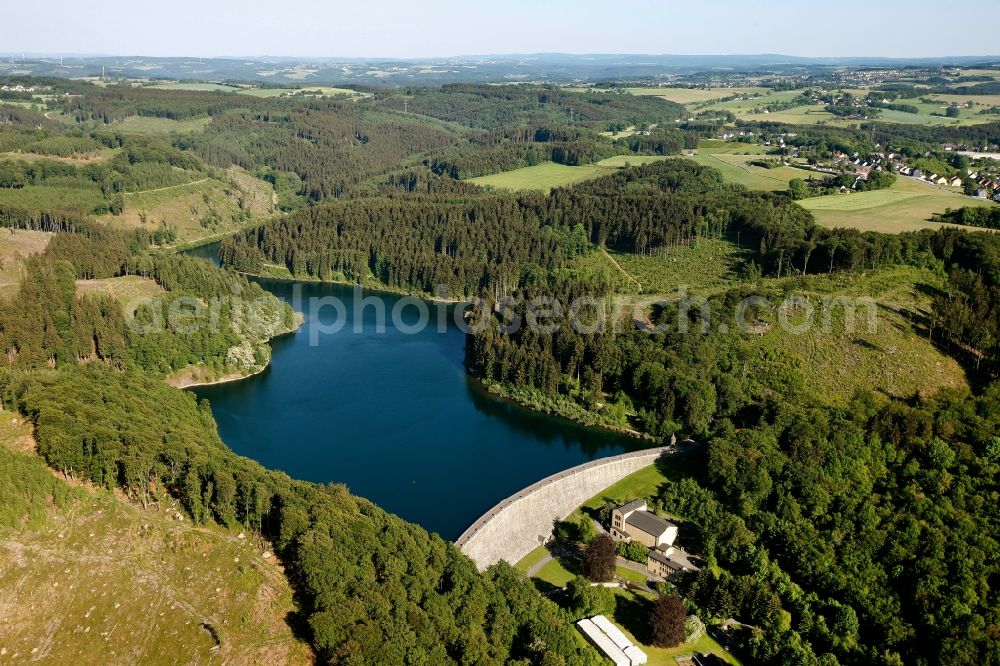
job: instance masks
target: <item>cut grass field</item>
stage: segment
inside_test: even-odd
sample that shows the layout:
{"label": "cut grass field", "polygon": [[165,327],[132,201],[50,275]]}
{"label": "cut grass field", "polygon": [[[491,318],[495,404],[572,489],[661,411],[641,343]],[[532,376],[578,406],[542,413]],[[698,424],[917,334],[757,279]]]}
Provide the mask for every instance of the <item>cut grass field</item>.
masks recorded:
{"label": "cut grass field", "polygon": [[[570,185],[610,174],[613,170],[627,166],[638,166],[677,157],[673,156],[639,155],[617,155],[593,164],[578,166],[567,166],[551,162],[470,179],[466,181],[477,185],[516,191],[536,191],[549,192],[552,188]],[[812,173],[791,167],[785,167],[769,170],[748,165],[749,161],[767,151],[765,147],[747,144],[718,141],[703,141],[696,155],[691,158],[700,163],[720,170],[727,181],[742,184],[749,188],[770,191],[786,190],[790,178],[806,178]]]}
{"label": "cut grass field", "polygon": [[[618,155],[597,162],[596,166],[608,169],[621,168],[628,166],[639,166],[665,160],[671,158],[668,156],[646,155]],[[600,173],[597,175],[604,175],[604,173]]]}
{"label": "cut grass field", "polygon": [[[0,661],[88,664],[259,663],[310,664],[309,648],[295,637],[285,618],[296,610],[291,590],[273,557],[261,557],[265,546],[218,527],[195,527],[188,519],[177,520],[178,509],[170,499],[144,510],[107,491],[78,486],[73,499],[62,508],[50,507],[41,524],[18,529],[0,528]],[[21,456],[41,474],[51,474],[35,452],[29,424],[7,412],[0,428],[0,445],[10,455]]]}
{"label": "cut grass field", "polygon": [[667,480],[657,465],[650,465],[635,472],[597,494],[582,505],[582,508],[595,511],[599,509],[608,501],[618,504],[623,504],[635,499],[652,497],[656,495],[660,486]]}
{"label": "cut grass field", "polygon": [[211,117],[196,118],[179,121],[166,118],[135,116],[130,116],[110,126],[124,133],[148,135],[167,135],[173,133],[193,133],[202,131],[211,121]]}
{"label": "cut grass field", "polygon": [[940,223],[930,221],[934,214],[943,214],[948,208],[955,209],[967,206],[985,206],[996,205],[960,195],[928,183],[901,176],[891,188],[877,191],[832,195],[807,199],[799,202],[803,207],[812,212],[819,224],[829,227],[844,227],[862,230],[895,233],[945,226]]}

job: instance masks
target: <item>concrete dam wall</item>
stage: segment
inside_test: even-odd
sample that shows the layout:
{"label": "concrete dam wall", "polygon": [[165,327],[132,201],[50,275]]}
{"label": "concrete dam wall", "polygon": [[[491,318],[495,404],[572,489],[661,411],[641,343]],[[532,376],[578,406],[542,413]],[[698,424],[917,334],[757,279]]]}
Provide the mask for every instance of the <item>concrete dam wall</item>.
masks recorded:
{"label": "concrete dam wall", "polygon": [[482,570],[502,560],[514,564],[550,538],[555,520],[563,520],[584,502],[629,475],[653,463],[670,448],[664,447],[633,452],[589,462],[543,479],[499,503],[467,529],[455,543]]}

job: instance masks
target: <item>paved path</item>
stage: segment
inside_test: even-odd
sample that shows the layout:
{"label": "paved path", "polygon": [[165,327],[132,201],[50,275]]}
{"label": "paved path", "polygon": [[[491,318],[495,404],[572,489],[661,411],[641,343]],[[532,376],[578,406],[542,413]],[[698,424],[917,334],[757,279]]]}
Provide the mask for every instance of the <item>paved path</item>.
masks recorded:
{"label": "paved path", "polygon": [[545,556],[537,563],[529,568],[526,575],[530,578],[535,577],[543,567],[554,559],[552,552],[547,550]]}

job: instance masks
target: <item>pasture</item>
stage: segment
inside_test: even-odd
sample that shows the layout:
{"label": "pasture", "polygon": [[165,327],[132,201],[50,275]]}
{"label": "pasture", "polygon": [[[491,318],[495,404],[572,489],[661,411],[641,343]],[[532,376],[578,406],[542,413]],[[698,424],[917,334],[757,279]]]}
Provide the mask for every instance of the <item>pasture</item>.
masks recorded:
{"label": "pasture", "polygon": [[257,88],[247,87],[237,91],[242,94],[258,97],[270,98],[277,97],[333,97],[337,96],[358,97],[363,97],[367,94],[346,88],[325,86],[302,86],[293,88]]}
{"label": "pasture", "polygon": [[936,228],[949,225],[930,221],[933,215],[944,213],[947,208],[955,209],[965,206],[985,206],[994,205],[955,193],[924,182],[901,176],[891,188],[883,190],[832,195],[807,199],[799,202],[803,207],[812,212],[818,223],[824,226],[854,228],[864,231],[877,231],[889,233],[898,233],[928,228]]}
{"label": "pasture", "polygon": [[627,166],[639,166],[656,162],[672,158],[669,156],[645,155],[619,155],[613,157],[607,158],[596,163],[597,166],[610,169],[619,168],[623,168]]}

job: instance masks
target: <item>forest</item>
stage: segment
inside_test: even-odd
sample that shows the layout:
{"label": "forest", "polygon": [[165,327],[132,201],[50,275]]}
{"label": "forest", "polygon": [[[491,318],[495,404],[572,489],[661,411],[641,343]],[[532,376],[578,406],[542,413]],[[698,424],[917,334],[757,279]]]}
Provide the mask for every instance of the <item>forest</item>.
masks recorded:
{"label": "forest", "polygon": [[[272,544],[298,597],[299,615],[290,621],[325,663],[597,664],[598,655],[574,635],[574,608],[561,607],[505,562],[481,573],[455,546],[337,486],[297,481],[233,453],[220,438],[209,406],[163,380],[194,365],[220,374],[255,372],[270,362],[269,340],[298,326],[293,311],[259,286],[253,275],[355,283],[425,296],[486,301],[464,350],[466,371],[487,387],[526,403],[569,405],[595,422],[661,444],[688,436],[700,444],[686,472],[670,476],[650,500],[661,512],[682,517],[686,544],[710,564],[676,585],[690,612],[746,625],[737,649],[747,664],[1000,664],[996,503],[1000,465],[1000,237],[950,228],[892,234],[823,227],[795,201],[801,191],[760,192],[727,182],[721,172],[691,160],[669,159],[619,169],[548,193],[483,190],[463,179],[552,162],[574,168],[621,155],[679,156],[732,119],[718,114],[693,119],[682,105],[652,97],[533,84],[372,87],[357,99],[277,97],[42,80],[54,95],[36,110],[0,103],[0,227],[54,233],[42,253],[16,260],[19,282],[0,303],[0,401],[33,425],[39,454],[62,478],[119,493],[144,509],[172,496],[196,524],[248,531]],[[926,306],[903,319],[907,331],[961,366],[970,386],[901,396],[862,390],[835,405],[814,388],[814,370],[761,349],[754,336],[723,317],[699,322],[700,306],[662,298],[635,320],[585,333],[563,321],[550,332],[502,327],[505,315],[526,319],[532,299],[645,297],[614,257],[667,273],[682,252],[722,247],[739,256],[740,280],[713,284],[704,304],[714,313],[730,313],[749,298],[781,299],[820,282],[834,293],[911,268],[934,277],[912,288]],[[167,250],[173,231],[120,225],[126,195],[216,178],[233,165],[274,188],[274,217],[253,220],[220,242],[220,267]],[[944,172],[960,168],[941,159],[941,142],[1000,143],[999,124],[929,127],[870,122],[858,130],[736,121],[736,126],[782,136],[804,155],[870,152],[883,145]],[[62,485],[0,449],[0,523],[11,530],[43,521],[46,507],[72,501]],[[108,292],[83,290],[79,284],[139,277],[154,296],[131,309]],[[126,132],[121,121],[137,118],[206,121],[198,131]],[[999,228],[994,209],[960,208],[939,219],[967,226]],[[750,309],[750,326],[765,329],[768,311]],[[592,271],[590,261],[607,257],[616,271]],[[892,186],[892,178],[876,176],[860,189]],[[213,314],[219,325],[186,327]],[[578,580],[569,595],[588,596]]]}

